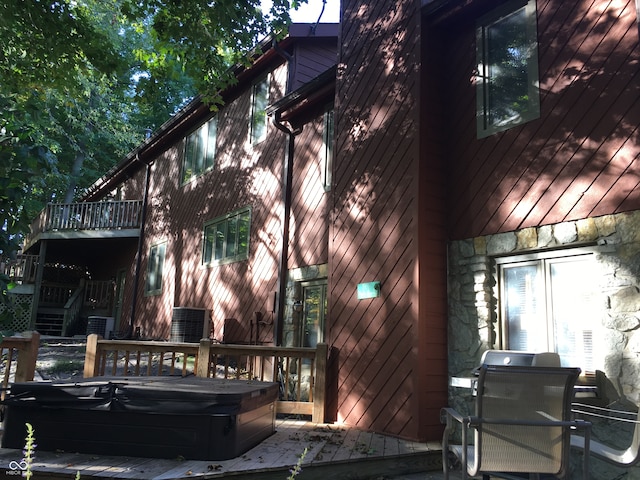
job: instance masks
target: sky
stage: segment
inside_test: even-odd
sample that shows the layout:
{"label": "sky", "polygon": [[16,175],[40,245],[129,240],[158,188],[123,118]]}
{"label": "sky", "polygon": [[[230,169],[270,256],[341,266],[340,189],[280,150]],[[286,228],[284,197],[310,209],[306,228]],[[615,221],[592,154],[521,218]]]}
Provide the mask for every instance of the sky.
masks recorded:
{"label": "sky", "polygon": [[[292,21],[298,23],[313,23],[317,22],[321,12],[323,1],[321,0],[308,0],[307,4],[302,5],[300,9],[292,11],[291,14]],[[340,7],[340,0],[326,0],[326,5],[320,21],[323,23],[339,23]]]}
{"label": "sky", "polygon": [[[316,23],[322,11],[323,0],[306,0],[308,1],[297,10],[291,10],[291,15],[292,21],[296,23]],[[339,23],[340,7],[340,0],[326,0],[326,4],[320,20],[323,23]],[[267,9],[270,4],[270,0],[262,0],[263,10]]]}

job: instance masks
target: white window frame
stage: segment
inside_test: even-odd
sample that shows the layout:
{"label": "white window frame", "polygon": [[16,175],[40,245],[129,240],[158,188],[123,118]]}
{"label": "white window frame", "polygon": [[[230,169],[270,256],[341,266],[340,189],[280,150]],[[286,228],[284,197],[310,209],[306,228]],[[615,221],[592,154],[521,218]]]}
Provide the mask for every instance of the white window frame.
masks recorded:
{"label": "white window frame", "polygon": [[[498,312],[499,318],[499,344],[497,348],[519,350],[509,343],[509,329],[507,315],[507,294],[504,275],[507,268],[519,266],[537,266],[538,272],[537,299],[541,304],[536,313],[541,319],[540,329],[546,331],[547,343],[545,348],[539,348],[538,351],[556,351],[554,324],[554,314],[552,306],[553,290],[551,283],[551,276],[550,265],[575,261],[585,261],[593,262],[594,275],[597,279],[596,247],[582,247],[562,250],[557,250],[494,258],[496,268]],[[599,365],[601,360],[596,351],[592,350],[591,359],[587,361],[588,365],[565,365],[582,368],[583,373],[592,373],[596,369],[602,369],[604,365]],[[597,329],[598,319],[598,314],[594,308],[592,319],[577,318],[577,325],[583,326],[583,336],[588,332],[588,328]]]}
{"label": "white window frame", "polygon": [[217,134],[217,116],[216,115],[193,131],[185,138],[183,155],[182,160],[181,173],[182,185],[186,184],[204,173],[213,169],[215,163]]}
{"label": "white window frame", "polygon": [[167,242],[165,241],[152,245],[149,250],[146,276],[145,281],[145,295],[147,296],[158,295],[162,293],[163,277],[164,264],[166,257],[166,250]]}
{"label": "white window frame", "polygon": [[[214,266],[232,263],[248,259],[250,250],[251,214],[251,207],[246,207],[214,219],[205,223],[203,229],[202,264],[206,266]],[[233,245],[229,241],[229,226],[240,220],[247,221],[246,242],[246,247],[245,251],[238,251],[241,243],[240,230],[236,228]],[[223,235],[222,246],[222,253],[220,257],[216,259],[217,245],[217,235],[218,230]],[[232,245],[231,251],[228,245]]]}
{"label": "white window frame", "polygon": [[[477,135],[479,139],[533,120],[540,117],[539,91],[538,52],[536,0],[513,0],[477,20],[476,28],[476,46],[477,68],[476,78],[477,98]],[[491,49],[491,29],[501,22],[506,21],[523,12],[525,19],[525,28],[520,30],[526,33],[527,54],[526,63],[528,92],[526,98],[525,107],[520,106],[520,110],[514,109],[510,116],[504,116],[498,119],[493,119],[491,114],[492,92],[492,78],[495,78],[494,70],[499,72],[499,68],[490,66],[489,56]]]}
{"label": "white window frame", "polygon": [[249,132],[251,145],[255,145],[263,141],[267,137],[268,121],[266,110],[269,101],[270,79],[270,75],[266,75],[252,85],[251,94],[251,106]]}

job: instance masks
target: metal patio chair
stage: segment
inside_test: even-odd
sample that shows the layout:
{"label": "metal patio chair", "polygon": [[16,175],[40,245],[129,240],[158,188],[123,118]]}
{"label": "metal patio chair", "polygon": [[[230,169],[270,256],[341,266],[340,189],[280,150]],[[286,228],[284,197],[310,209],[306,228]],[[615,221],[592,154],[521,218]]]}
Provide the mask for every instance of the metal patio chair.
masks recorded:
{"label": "metal patio chair", "polygon": [[640,463],[640,409],[638,413],[585,404],[573,403],[573,412],[581,416],[602,418],[611,423],[617,422],[634,424],[634,428],[630,444],[626,449],[619,449],[605,444],[596,440],[590,439],[588,449],[585,446],[585,438],[577,434],[571,435],[571,446],[584,451],[588,450],[589,454],[596,458],[600,459],[619,467],[630,467]]}
{"label": "metal patio chair", "polygon": [[[585,432],[585,449],[589,449],[590,423],[580,420],[572,420],[571,404],[574,386],[580,372],[579,368],[536,367],[528,366],[501,366],[484,364],[480,367],[474,416],[463,416],[451,408],[443,408],[443,420],[446,424],[442,445],[444,479],[449,479],[449,452],[453,453],[462,462],[462,477],[482,475],[483,480],[493,476],[503,478],[523,478],[522,473],[532,478],[539,478],[539,474],[549,474],[561,479],[565,477],[569,463],[571,429],[582,428]],[[461,427],[462,445],[449,445],[449,438],[458,423]],[[583,478],[588,479],[588,455],[583,455]],[[473,431],[473,444],[470,443],[469,429]]]}

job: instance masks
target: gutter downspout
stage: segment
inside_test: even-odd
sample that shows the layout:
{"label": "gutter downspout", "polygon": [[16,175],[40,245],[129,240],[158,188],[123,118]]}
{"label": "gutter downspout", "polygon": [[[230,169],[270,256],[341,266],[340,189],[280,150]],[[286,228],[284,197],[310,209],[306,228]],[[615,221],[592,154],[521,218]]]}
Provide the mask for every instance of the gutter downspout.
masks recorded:
{"label": "gutter downspout", "polygon": [[286,126],[281,120],[281,112],[276,111],[274,115],[274,124],[278,129],[287,134],[287,148],[285,152],[284,167],[283,175],[284,183],[283,200],[284,204],[282,249],[279,260],[278,287],[275,317],[274,334],[274,345],[282,345],[282,339],[284,315],[288,267],[289,238],[291,210],[292,189],[295,136],[302,132],[302,127],[292,129]]}
{"label": "gutter downspout", "polygon": [[144,234],[147,212],[147,207],[150,179],[150,172],[153,162],[147,163],[140,160],[139,155],[136,155],[135,160],[146,165],[145,180],[145,187],[144,191],[141,218],[140,232],[138,242],[136,257],[134,279],[134,286],[133,290],[131,311],[128,331],[126,335],[127,338],[132,338],[134,334],[136,307],[138,295],[138,288],[141,272],[140,273],[141,265],[142,251],[144,243]]}

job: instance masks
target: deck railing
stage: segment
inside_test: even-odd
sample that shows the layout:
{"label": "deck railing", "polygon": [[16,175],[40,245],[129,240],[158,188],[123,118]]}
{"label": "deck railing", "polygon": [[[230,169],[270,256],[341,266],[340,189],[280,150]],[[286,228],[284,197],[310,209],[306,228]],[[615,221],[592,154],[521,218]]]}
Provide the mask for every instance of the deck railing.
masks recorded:
{"label": "deck railing", "polygon": [[124,201],[85,202],[75,203],[49,203],[32,225],[31,235],[35,235],[41,232],[73,230],[131,229],[140,227],[142,202],[138,200],[128,200]]}
{"label": "deck railing", "polygon": [[324,422],[326,373],[328,346],[320,343],[316,348],[298,348],[244,345],[215,344],[205,338],[199,344],[171,342],[115,340],[104,340],[96,334],[88,335],[84,371],[84,377],[140,375],[144,376],[161,375],[183,375],[194,374],[200,377],[274,381],[280,383],[280,395],[276,405],[276,413],[310,415],[313,422]]}
{"label": "deck railing", "polygon": [[16,257],[16,259],[9,259],[4,257],[0,259],[0,271],[9,277],[12,282],[18,283],[31,284],[35,282],[38,258],[38,255],[33,255],[21,254]]}
{"label": "deck railing", "polygon": [[35,372],[37,358],[40,341],[40,335],[36,332],[30,332],[28,336],[20,337],[16,336],[4,337],[0,343],[0,353],[2,360],[2,390],[0,396],[4,400],[6,390],[9,384],[13,382],[24,382],[33,380]]}

